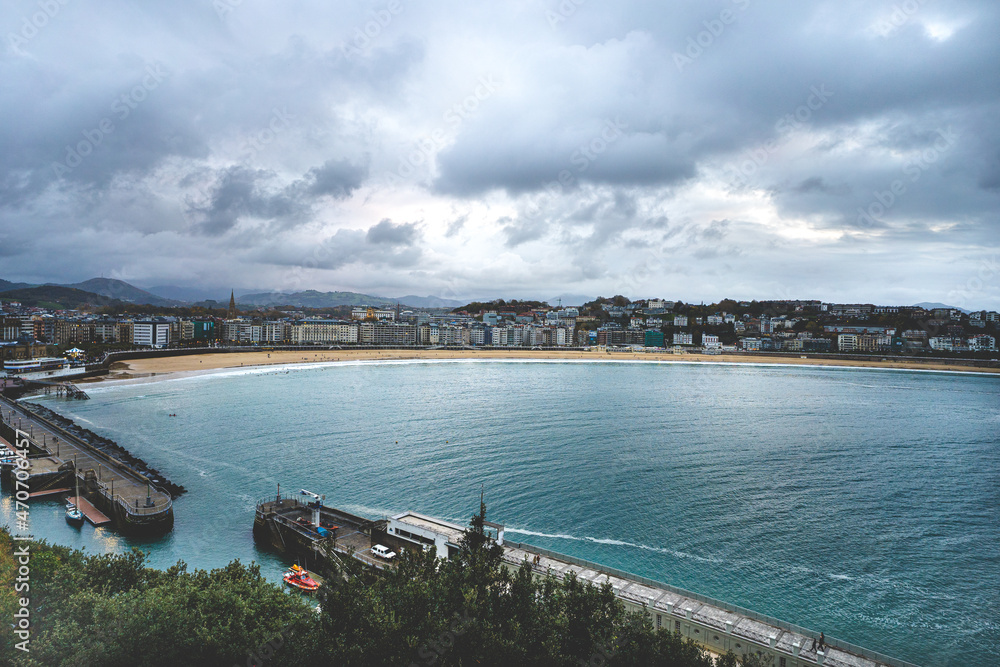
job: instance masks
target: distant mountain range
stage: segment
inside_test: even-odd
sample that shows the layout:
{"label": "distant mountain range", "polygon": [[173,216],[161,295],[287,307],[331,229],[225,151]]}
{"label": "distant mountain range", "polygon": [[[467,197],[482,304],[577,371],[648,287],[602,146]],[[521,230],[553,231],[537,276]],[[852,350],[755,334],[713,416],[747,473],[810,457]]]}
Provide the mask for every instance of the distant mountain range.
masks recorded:
{"label": "distant mountain range", "polygon": [[306,290],[292,293],[274,292],[266,292],[250,294],[245,294],[237,298],[237,304],[260,306],[287,306],[307,308],[330,308],[340,306],[369,305],[374,306],[382,306],[395,305],[395,301],[380,297],[351,292],[321,292],[314,290]]}
{"label": "distant mountain range", "polygon": [[63,285],[50,283],[37,285],[0,280],[0,293],[4,298],[21,301],[26,304],[47,307],[74,309],[84,305],[104,306],[120,303],[148,304],[153,306],[168,307],[184,305],[182,302],[163,298],[140,289],[123,281],[105,278],[94,278],[83,282]]}
{"label": "distant mountain range", "polygon": [[941,309],[952,309],[959,310],[964,313],[968,314],[970,311],[968,310],[935,302],[922,302],[920,303],[914,304],[914,307],[922,308],[926,310]]}
{"label": "distant mountain range", "polygon": [[[224,307],[228,305],[229,294],[215,290],[164,285],[142,289],[123,281],[109,278],[94,278],[83,282],[63,285],[51,283],[39,285],[0,279],[0,297],[43,307],[74,309],[84,305],[100,306],[137,304],[158,307],[180,307],[194,305]],[[239,306],[314,308],[318,309],[345,306],[362,306],[393,307],[397,304],[414,308],[456,308],[462,306],[467,302],[433,296],[410,295],[392,298],[353,292],[307,290],[295,292],[237,290],[236,299]],[[590,297],[572,294],[563,294],[548,300],[549,305],[577,306],[594,300]],[[942,303],[922,302],[913,305],[929,310],[937,308],[954,308]]]}
{"label": "distant mountain range", "polygon": [[420,308],[455,308],[461,306],[465,302],[434,296],[421,297],[412,295],[403,296],[393,300],[405,305]]}
{"label": "distant mountain range", "polygon": [[315,289],[291,293],[275,292],[266,292],[242,295],[237,297],[237,303],[260,306],[287,306],[307,308],[331,308],[341,306],[359,306],[366,305],[384,307],[394,306],[398,303],[403,306],[422,308],[451,308],[460,306],[463,302],[433,296],[421,297],[412,295],[395,298],[389,298],[353,292],[320,292]]}
{"label": "distant mountain range", "polygon": [[94,278],[83,282],[64,286],[89,292],[127,303],[142,304],[165,307],[174,307],[186,305],[186,302],[175,299],[165,298],[141,289],[121,280],[105,278]]}
{"label": "distant mountain range", "polygon": [[[121,280],[106,278],[94,278],[83,282],[64,285],[53,284],[37,285],[0,280],[0,296],[32,305],[70,309],[85,305],[135,304],[162,307],[180,307],[214,301],[224,306],[228,305],[229,295],[210,290],[172,286],[159,286],[144,290]],[[290,293],[257,291],[252,293],[241,293],[236,289],[238,304],[245,306],[287,306],[303,308],[326,308],[367,305],[383,307],[400,305],[421,308],[451,308],[459,306],[464,302],[432,296],[422,297],[411,295],[396,299],[351,292],[322,292],[311,290]]]}
{"label": "distant mountain range", "polygon": [[77,309],[83,306],[104,306],[122,303],[106,296],[66,286],[46,285],[14,289],[8,289],[0,284],[0,297],[11,300],[20,302],[28,306],[56,309]]}
{"label": "distant mountain range", "polygon": [[6,292],[4,291],[23,289],[35,287],[35,285],[27,283],[17,283],[4,280],[0,278],[0,292]]}

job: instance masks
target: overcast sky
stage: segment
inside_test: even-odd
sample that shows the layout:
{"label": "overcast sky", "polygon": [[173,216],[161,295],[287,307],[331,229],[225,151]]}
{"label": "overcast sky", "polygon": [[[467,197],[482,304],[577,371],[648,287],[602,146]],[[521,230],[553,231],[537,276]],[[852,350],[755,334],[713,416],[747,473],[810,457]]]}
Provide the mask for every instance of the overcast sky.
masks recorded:
{"label": "overcast sky", "polygon": [[830,1],[696,0],[663,3],[588,0],[481,2],[263,2],[259,0],[182,0],[154,3],[37,0],[4,2],[0,11],[0,277],[10,280],[73,282],[104,274],[136,284],[361,291],[380,295],[433,294],[448,297],[551,297],[557,294],[660,296],[684,300],[808,298],[902,304],[936,300],[968,308],[1000,308],[1000,3],[963,0]]}

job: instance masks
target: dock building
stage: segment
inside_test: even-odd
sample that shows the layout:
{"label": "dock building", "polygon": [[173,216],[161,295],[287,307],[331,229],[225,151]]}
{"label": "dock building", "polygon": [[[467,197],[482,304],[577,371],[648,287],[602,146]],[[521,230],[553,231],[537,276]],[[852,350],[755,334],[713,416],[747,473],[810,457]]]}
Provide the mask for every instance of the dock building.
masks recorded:
{"label": "dock building", "polygon": [[[716,653],[758,653],[772,658],[774,667],[917,667],[909,663],[835,639],[789,623],[657,581],[526,544],[505,541],[503,524],[485,523],[491,538],[503,548],[503,564],[511,570],[527,564],[536,578],[552,575],[560,579],[573,575],[580,580],[600,587],[607,583],[629,612],[646,613],[654,627],[674,631]],[[395,550],[436,548],[438,556],[449,559],[457,554],[466,528],[454,523],[409,511],[385,519],[369,520],[326,507],[315,494],[300,492],[311,500],[295,496],[260,502],[254,524],[255,539],[285,552],[322,558],[326,547],[382,569],[393,565],[370,555],[369,549],[377,543]]]}

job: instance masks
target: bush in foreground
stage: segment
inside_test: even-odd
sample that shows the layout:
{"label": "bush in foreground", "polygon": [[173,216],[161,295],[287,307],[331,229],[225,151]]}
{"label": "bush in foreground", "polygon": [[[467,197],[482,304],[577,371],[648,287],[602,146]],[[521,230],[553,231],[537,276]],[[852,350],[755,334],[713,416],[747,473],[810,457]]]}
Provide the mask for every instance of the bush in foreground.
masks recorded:
{"label": "bush in foreground", "polygon": [[[12,631],[0,638],[0,665],[42,667],[91,665],[141,667],[167,665],[326,666],[497,666],[660,665],[671,667],[712,667],[711,657],[695,644],[665,630],[654,630],[646,614],[628,614],[609,586],[598,588],[576,579],[534,578],[527,564],[512,572],[501,564],[501,550],[483,535],[484,506],[465,535],[460,553],[452,560],[438,561],[433,552],[401,554],[397,568],[384,572],[372,571],[351,560],[332,561],[317,600],[309,600],[264,580],[257,564],[244,565],[236,561],[221,569],[189,571],[183,561],[165,571],[146,567],[142,552],[96,556],[43,542],[30,542],[32,637],[29,654],[17,650]],[[17,564],[9,557],[15,545],[8,531],[0,527],[0,613],[11,620],[17,604],[13,585]],[[721,661],[729,667],[738,663],[732,654]],[[748,667],[757,663],[753,657],[739,660]]]}

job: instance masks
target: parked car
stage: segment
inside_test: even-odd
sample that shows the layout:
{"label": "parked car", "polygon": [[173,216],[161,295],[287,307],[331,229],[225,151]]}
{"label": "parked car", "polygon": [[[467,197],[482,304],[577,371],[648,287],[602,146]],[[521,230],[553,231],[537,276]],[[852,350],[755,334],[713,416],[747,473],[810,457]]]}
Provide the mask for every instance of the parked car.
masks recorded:
{"label": "parked car", "polygon": [[382,545],[375,545],[370,550],[373,555],[380,558],[387,560],[393,559],[397,554],[388,548]]}

